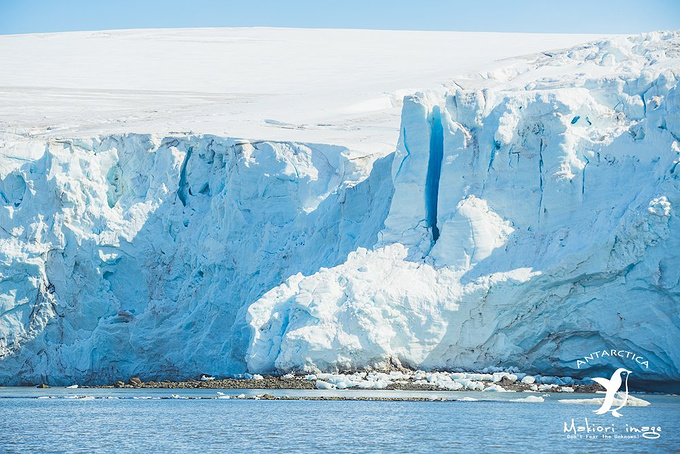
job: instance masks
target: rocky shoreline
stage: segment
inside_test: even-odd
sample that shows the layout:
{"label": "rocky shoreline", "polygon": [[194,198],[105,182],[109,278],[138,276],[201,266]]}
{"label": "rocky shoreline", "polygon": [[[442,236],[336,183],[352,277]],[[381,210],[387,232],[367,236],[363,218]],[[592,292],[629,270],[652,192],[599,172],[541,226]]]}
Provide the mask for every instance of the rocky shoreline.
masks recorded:
{"label": "rocky shoreline", "polygon": [[580,382],[568,377],[546,377],[507,373],[479,374],[473,373],[427,372],[392,372],[388,373],[372,372],[358,372],[350,374],[319,374],[299,375],[287,374],[282,376],[246,374],[237,378],[217,378],[205,375],[200,378],[183,381],[144,381],[137,377],[130,378],[127,382],[119,381],[111,385],[88,386],[80,386],[84,388],[133,388],[170,389],[289,389],[294,390],[333,389],[377,389],[411,391],[435,391],[524,392],[591,393],[602,389],[597,383]]}

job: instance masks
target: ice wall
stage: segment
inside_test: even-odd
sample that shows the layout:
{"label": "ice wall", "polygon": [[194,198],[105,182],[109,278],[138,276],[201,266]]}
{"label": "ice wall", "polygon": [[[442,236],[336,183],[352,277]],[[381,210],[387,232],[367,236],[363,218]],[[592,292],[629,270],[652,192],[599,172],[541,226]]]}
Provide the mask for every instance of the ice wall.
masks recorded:
{"label": "ice wall", "polygon": [[342,148],[324,145],[240,141],[208,136],[164,137],[131,134],[90,140],[51,141],[47,143],[6,136],[3,141],[2,154],[18,158],[2,160],[0,228],[1,274],[0,287],[0,383],[15,384],[45,381],[64,384],[72,380],[106,382],[131,376],[188,378],[200,373],[243,373],[248,333],[241,312],[261,295],[295,273],[312,274],[324,266],[334,266],[344,261],[351,250],[374,245],[390,201],[389,157],[376,162],[371,175],[364,175]]}
{"label": "ice wall", "polygon": [[371,367],[400,364],[412,367],[480,369],[488,366],[515,367],[525,371],[582,376],[607,371],[612,365],[604,362],[586,371],[578,370],[576,360],[597,348],[634,351],[650,360],[650,368],[638,374],[648,380],[680,381],[680,226],[676,207],[680,201],[678,113],[679,43],[677,33],[607,41],[537,57],[528,66],[483,75],[495,83],[470,83],[471,89],[456,88],[444,101],[421,95],[405,98],[399,146],[393,162],[394,199],[375,250],[358,252],[342,265],[305,278],[294,277],[249,307],[252,335],[247,365],[258,371]]}
{"label": "ice wall", "polygon": [[133,134],[47,141],[5,133],[0,144],[0,384],[104,382],[131,377],[187,379],[202,373],[221,375],[244,372],[325,371],[404,365],[415,368],[477,369],[509,366],[541,374],[579,374],[575,360],[598,348],[633,350],[650,361],[647,379],[680,381],[680,227],[678,218],[680,158],[680,37],[675,32],[598,42],[569,50],[538,55],[459,83],[445,99],[425,92],[406,97],[397,152],[384,158],[359,157],[333,145],[250,141],[203,135],[162,136]]}

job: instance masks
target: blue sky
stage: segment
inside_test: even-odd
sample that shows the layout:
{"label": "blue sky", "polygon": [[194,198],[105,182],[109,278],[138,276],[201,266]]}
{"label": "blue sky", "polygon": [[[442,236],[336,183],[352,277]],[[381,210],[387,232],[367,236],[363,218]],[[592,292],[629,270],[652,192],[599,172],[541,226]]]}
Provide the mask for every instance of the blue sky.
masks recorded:
{"label": "blue sky", "polygon": [[0,0],[0,34],[136,28],[250,26],[302,27],[309,28],[356,28],[479,31],[582,33],[633,33],[680,28],[680,0],[469,0],[465,1],[451,0],[408,1],[398,0],[345,0],[339,1],[211,0]]}

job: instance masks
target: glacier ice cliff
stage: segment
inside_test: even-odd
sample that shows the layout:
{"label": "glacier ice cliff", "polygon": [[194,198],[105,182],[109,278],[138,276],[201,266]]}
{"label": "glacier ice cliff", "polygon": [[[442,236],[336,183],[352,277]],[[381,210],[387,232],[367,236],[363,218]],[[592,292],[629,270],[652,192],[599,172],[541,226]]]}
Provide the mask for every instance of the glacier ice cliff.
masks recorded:
{"label": "glacier ice cliff", "polygon": [[0,379],[7,384],[47,379],[58,382],[69,380],[106,381],[131,375],[177,377],[195,376],[197,371],[225,372],[242,370],[248,331],[242,314],[248,301],[253,301],[293,273],[313,274],[323,266],[339,265],[352,249],[372,246],[390,202],[389,185],[382,184],[389,172],[390,158],[378,160],[367,178],[339,147],[266,142],[256,143],[204,136],[158,138],[133,134],[90,140],[52,141],[41,146],[33,141],[6,139],[4,153],[19,149],[24,159],[7,160],[1,189],[4,199],[0,220],[2,261],[0,343]]}
{"label": "glacier ice cliff", "polygon": [[389,156],[358,159],[347,150],[333,145],[247,140],[201,135],[161,136],[136,134],[45,141],[4,133],[0,148],[0,383],[107,382],[135,375],[145,378],[187,378],[202,373],[221,375],[244,372],[326,371],[401,365],[415,368],[479,370],[488,367],[513,367],[538,374],[584,376],[612,368],[610,363],[579,371],[576,360],[597,349],[623,349],[644,356],[651,366],[639,374],[650,381],[680,381],[680,127],[680,34],[654,33],[638,37],[613,39],[537,56],[458,82],[445,99],[428,92],[405,97],[398,150]]}

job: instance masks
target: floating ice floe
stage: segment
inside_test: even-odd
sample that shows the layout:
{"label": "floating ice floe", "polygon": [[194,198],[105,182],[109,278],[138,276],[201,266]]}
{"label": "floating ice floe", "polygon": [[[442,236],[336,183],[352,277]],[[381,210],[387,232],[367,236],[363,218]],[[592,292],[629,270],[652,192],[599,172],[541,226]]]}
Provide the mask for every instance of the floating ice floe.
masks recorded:
{"label": "floating ice floe", "polygon": [[[649,406],[650,402],[640,398],[630,395],[627,396],[627,401],[625,396],[618,392],[611,406],[619,406],[623,404],[625,399],[625,405],[628,406],[640,407]],[[570,399],[559,399],[558,402],[565,404],[597,405],[602,405],[605,398],[601,398]]]}
{"label": "floating ice floe", "polygon": [[482,391],[487,392],[512,392],[508,390],[507,390],[501,386],[496,384],[491,384]]}
{"label": "floating ice floe", "polygon": [[513,399],[509,400],[512,402],[544,402],[544,398],[540,396],[535,396],[531,395],[533,396],[528,396],[523,398]]}
{"label": "floating ice floe", "polygon": [[540,392],[546,391],[550,391],[554,390],[558,388],[558,385],[554,384],[541,384],[539,385],[538,386],[538,391],[542,391]]}
{"label": "floating ice floe", "polygon": [[320,380],[317,380],[316,383],[316,388],[319,389],[335,389],[337,385],[330,383]]}

